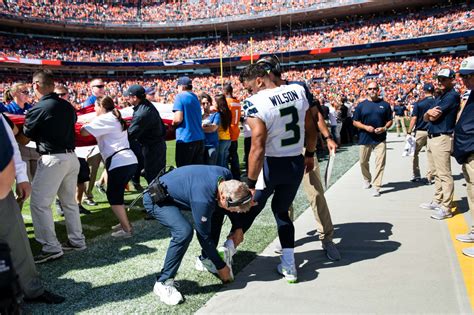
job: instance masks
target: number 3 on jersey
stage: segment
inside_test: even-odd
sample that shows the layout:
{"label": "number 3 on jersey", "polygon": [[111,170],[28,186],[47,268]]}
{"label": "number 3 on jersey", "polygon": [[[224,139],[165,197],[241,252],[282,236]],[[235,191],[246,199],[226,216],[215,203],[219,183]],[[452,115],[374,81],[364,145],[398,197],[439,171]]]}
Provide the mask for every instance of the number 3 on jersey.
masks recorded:
{"label": "number 3 on jersey", "polygon": [[285,125],[285,130],[288,131],[293,131],[293,136],[281,140],[281,145],[283,146],[287,146],[295,144],[299,142],[301,136],[300,133],[300,129],[298,124],[299,120],[297,108],[293,106],[290,107],[288,107],[280,109],[280,114],[282,118],[285,116],[291,115],[291,121]]}

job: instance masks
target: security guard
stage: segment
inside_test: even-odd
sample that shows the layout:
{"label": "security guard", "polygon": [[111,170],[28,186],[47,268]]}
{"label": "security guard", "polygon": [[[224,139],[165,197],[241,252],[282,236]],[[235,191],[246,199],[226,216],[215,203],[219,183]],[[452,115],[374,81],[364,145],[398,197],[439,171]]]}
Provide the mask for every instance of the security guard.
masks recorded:
{"label": "security guard", "polygon": [[[467,101],[462,103],[457,117],[458,117],[454,132],[454,148],[453,155],[462,166],[463,172],[467,185],[468,203],[472,218],[471,222],[472,224],[471,230],[466,234],[457,235],[456,239],[462,242],[474,242],[474,94],[472,91],[474,88],[474,57],[469,57],[462,62],[458,73],[467,89],[471,91]],[[463,249],[463,253],[470,257],[474,257],[474,247]]]}
{"label": "security guard", "polygon": [[[428,126],[428,122],[424,121],[423,117],[427,110],[431,107],[434,102],[434,87],[431,83],[427,83],[423,85],[423,90],[425,94],[425,98],[415,103],[414,105],[408,133],[416,132],[415,137],[416,141],[416,145],[414,154],[413,159],[413,175],[412,182],[417,182],[421,180],[419,164],[419,159],[418,155],[422,148],[427,145],[428,134],[427,131]],[[427,179],[430,184],[431,181],[431,171],[429,168],[427,174]]]}
{"label": "security guard", "polygon": [[432,165],[432,170],[435,183],[435,193],[431,202],[422,204],[419,207],[435,210],[436,212],[430,218],[440,220],[452,217],[450,210],[454,192],[454,184],[451,172],[451,163],[452,137],[456,120],[456,116],[460,103],[460,94],[454,89],[455,81],[455,72],[447,67],[439,71],[436,77],[441,88],[441,94],[435,98],[434,102],[430,108],[424,115],[424,120],[428,122],[428,156],[429,164]]}

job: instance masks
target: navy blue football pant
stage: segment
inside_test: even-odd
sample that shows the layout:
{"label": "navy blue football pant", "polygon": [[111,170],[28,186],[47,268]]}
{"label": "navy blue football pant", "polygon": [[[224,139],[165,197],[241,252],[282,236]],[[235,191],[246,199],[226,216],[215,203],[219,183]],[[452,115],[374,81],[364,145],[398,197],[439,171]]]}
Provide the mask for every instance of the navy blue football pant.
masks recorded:
{"label": "navy blue football pant", "polygon": [[277,225],[278,233],[282,248],[294,248],[294,226],[292,221],[289,216],[288,211],[295,197],[304,174],[304,157],[300,155],[293,157],[265,157],[263,169],[266,188],[262,190],[257,190],[254,199],[258,204],[250,209],[242,220],[243,222],[242,226],[244,233],[250,228],[255,219],[265,206],[268,198],[273,194],[272,204],[271,206]]}

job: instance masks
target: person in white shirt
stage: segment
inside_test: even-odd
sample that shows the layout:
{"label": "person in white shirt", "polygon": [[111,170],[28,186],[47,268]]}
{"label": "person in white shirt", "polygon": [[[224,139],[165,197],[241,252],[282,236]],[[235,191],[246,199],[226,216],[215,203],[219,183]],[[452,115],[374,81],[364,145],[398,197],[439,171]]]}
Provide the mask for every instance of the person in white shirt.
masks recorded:
{"label": "person in white shirt", "polygon": [[124,204],[124,194],[125,186],[135,173],[138,164],[137,159],[130,147],[126,131],[127,127],[126,123],[122,118],[119,110],[115,108],[112,98],[106,96],[98,98],[95,103],[95,109],[97,116],[92,121],[81,128],[81,135],[91,135],[95,137],[98,143],[99,150],[105,163],[105,167],[108,173],[107,188],[106,194],[109,202],[114,213],[121,223],[113,227],[112,237],[131,237],[133,232],[132,227],[127,216]]}

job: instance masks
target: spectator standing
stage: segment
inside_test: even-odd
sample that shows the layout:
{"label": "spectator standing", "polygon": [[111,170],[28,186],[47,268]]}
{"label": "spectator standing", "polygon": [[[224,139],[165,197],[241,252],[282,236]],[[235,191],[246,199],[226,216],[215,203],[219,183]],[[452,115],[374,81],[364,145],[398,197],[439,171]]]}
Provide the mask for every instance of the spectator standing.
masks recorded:
{"label": "spectator standing", "polygon": [[[471,215],[471,221],[472,225],[470,231],[465,234],[457,235],[456,239],[462,242],[474,243],[474,93],[472,92],[474,89],[474,57],[469,57],[462,62],[459,70],[459,74],[463,83],[470,92],[467,100],[463,101],[457,117],[458,117],[454,132],[454,146],[453,155],[462,166],[464,177],[466,181],[467,187],[468,204]],[[474,258],[474,247],[464,248],[463,253],[467,256]]]}
{"label": "spectator standing", "polygon": [[[22,199],[26,200],[31,192],[31,187],[28,181],[26,164],[21,158],[19,150],[8,122],[1,114],[0,117],[0,185],[2,188],[0,192],[0,242],[7,244],[11,251],[12,264],[15,272],[18,276],[19,283],[25,297],[25,301],[38,303],[57,304],[62,303],[65,299],[46,290],[36,269],[33,258],[21,211],[12,193],[11,188],[16,173],[17,185],[23,186],[23,194]],[[5,178],[5,175],[9,175],[9,179]]]}
{"label": "spectator standing", "polygon": [[97,140],[102,157],[104,159],[107,172],[107,198],[113,211],[120,223],[112,234],[113,237],[122,237],[126,238],[132,236],[132,227],[127,216],[124,204],[124,192],[126,184],[130,181],[136,170],[138,161],[130,147],[127,135],[127,127],[126,123],[121,116],[120,112],[116,107],[111,97],[99,97],[96,101],[95,110],[98,116],[81,128],[81,136],[93,135]]}
{"label": "spectator standing", "polygon": [[231,121],[229,130],[231,143],[229,149],[229,159],[230,169],[232,173],[234,179],[240,180],[240,165],[238,153],[238,140],[240,133],[240,127],[239,127],[241,115],[242,108],[240,102],[234,97],[233,92],[233,88],[231,83],[226,83],[223,88],[224,94],[231,113]]}
{"label": "spectator standing", "polygon": [[[86,248],[84,234],[83,236],[78,206],[75,200],[75,193],[79,168],[79,162],[74,152],[75,146],[75,125],[77,118],[74,107],[54,93],[54,81],[52,73],[41,69],[33,75],[33,87],[35,94],[39,101],[27,114],[23,128],[24,134],[36,142],[37,151],[41,156],[38,162],[38,169],[32,184],[32,192],[30,205],[36,239],[42,246],[42,252],[34,258],[36,263],[41,263],[59,258],[63,255],[63,250],[82,250]],[[51,204],[57,194],[64,210],[68,240],[61,245],[56,236],[51,209]]]}
{"label": "spectator standing", "polygon": [[[17,115],[24,115],[33,107],[27,103],[29,96],[29,92],[28,85],[24,83],[15,83],[8,89],[4,93],[4,101],[9,104],[5,106],[6,112]],[[34,148],[27,147],[26,144],[21,144],[20,142],[19,147],[21,153],[22,159],[27,165],[27,172],[29,180],[32,181],[36,171],[37,163],[39,155]]]}
{"label": "spectator standing", "polygon": [[429,122],[428,127],[428,137],[427,148],[428,158],[434,180],[434,195],[431,203],[422,203],[419,207],[435,210],[435,213],[431,215],[431,218],[440,220],[452,217],[451,209],[454,193],[454,183],[451,171],[451,162],[452,140],[456,117],[460,103],[460,94],[454,89],[455,81],[455,72],[447,68],[443,68],[437,74],[437,79],[441,89],[441,94],[435,98],[434,102],[424,115],[424,120]]}
{"label": "spectator standing", "polygon": [[[102,161],[101,156],[99,152],[94,152],[87,158],[87,162],[90,168],[90,179],[87,185],[86,196],[85,203],[90,206],[96,206],[97,204],[94,200],[93,191],[94,185],[97,177],[97,173],[99,168],[100,162]],[[86,108],[94,105],[97,98],[105,96],[106,92],[105,88],[105,84],[103,80],[99,78],[94,78],[89,84],[91,91],[91,95],[82,103],[82,108]]]}
{"label": "spectator standing", "polygon": [[136,140],[141,144],[144,161],[145,178],[148,184],[158,175],[160,171],[164,169],[166,165],[166,144],[165,140],[166,132],[166,128],[157,109],[151,102],[146,99],[145,89],[141,86],[136,84],[131,86],[125,91],[124,96],[128,97],[129,101],[134,107],[134,111],[131,123],[128,129],[128,134],[131,141]]}
{"label": "spectator standing", "polygon": [[220,123],[220,113],[216,111],[210,111],[213,106],[212,102],[212,98],[206,93],[201,93],[199,96],[203,112],[202,122],[202,126],[205,136],[205,150],[204,163],[208,165],[216,165],[217,159],[217,150],[219,143],[218,135],[217,131],[219,127]]}
{"label": "spectator standing", "polygon": [[[424,98],[414,104],[412,114],[408,131],[409,134],[415,132],[415,137],[416,143],[415,150],[413,158],[413,176],[411,180],[413,182],[421,181],[421,177],[419,165],[419,154],[422,148],[427,145],[428,135],[427,129],[428,127],[428,122],[424,121],[423,117],[427,110],[431,107],[434,102],[434,87],[431,83],[427,83],[423,85],[423,90],[425,94]],[[432,165],[429,165],[426,177],[428,182],[431,183],[432,178],[431,171]]]}
{"label": "spectator standing", "polygon": [[[363,188],[368,189],[373,186],[372,196],[376,197],[380,196],[380,191],[386,159],[386,131],[393,124],[392,115],[392,110],[389,104],[385,101],[379,98],[379,85],[375,82],[370,82],[367,86],[368,98],[357,105],[353,117],[353,123],[355,127],[359,129],[359,145],[360,165],[364,181]],[[369,162],[372,151],[375,151],[376,157],[375,175],[372,183]]]}
{"label": "spectator standing", "polygon": [[231,117],[231,113],[225,98],[224,94],[220,94],[215,97],[215,109],[220,115],[220,122],[218,130],[218,135],[219,141],[217,157],[217,165],[228,168],[228,164],[229,148],[231,143],[230,132]]}
{"label": "spectator standing", "polygon": [[204,152],[204,133],[202,129],[202,119],[200,103],[197,96],[192,91],[192,82],[190,78],[185,76],[178,79],[178,87],[179,93],[176,95],[173,107],[174,116],[173,121],[173,125],[176,129],[176,146],[175,159],[177,167],[194,164],[203,164]]}

